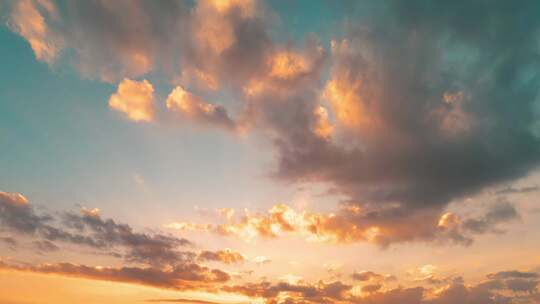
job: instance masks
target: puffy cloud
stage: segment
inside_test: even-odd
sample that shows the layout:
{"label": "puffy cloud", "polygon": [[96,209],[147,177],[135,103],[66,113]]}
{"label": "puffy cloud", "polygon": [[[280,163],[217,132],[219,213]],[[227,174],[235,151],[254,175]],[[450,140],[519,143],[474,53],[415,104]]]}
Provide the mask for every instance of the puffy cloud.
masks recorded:
{"label": "puffy cloud", "polygon": [[145,122],[152,121],[154,117],[154,87],[146,80],[140,81],[136,81],[128,79],[124,79],[118,86],[117,92],[112,95],[109,100],[109,106],[115,110],[124,113],[130,119],[138,122],[140,121]]}
{"label": "puffy cloud", "polygon": [[12,193],[0,191],[0,199],[7,207],[7,205],[11,205],[15,207],[23,207],[28,205],[28,201],[26,197],[19,193]]}
{"label": "puffy cloud", "polygon": [[[43,0],[25,0],[18,3],[9,9],[9,17],[11,28],[29,42],[38,60],[49,62],[57,58],[61,49],[73,50],[75,65],[83,76],[113,83],[125,77],[136,77],[146,74],[157,66],[172,64],[178,54],[174,49],[183,39],[180,30],[186,28],[185,16],[189,16],[189,8],[182,3],[171,1],[158,4],[144,1],[86,1],[82,3],[67,2],[60,5],[55,1]],[[174,36],[167,33],[175,32]]]}
{"label": "puffy cloud", "polygon": [[198,230],[213,232],[222,235],[229,235],[238,237],[247,240],[259,237],[266,238],[275,238],[284,233],[294,233],[305,236],[307,239],[315,241],[324,241],[339,240],[339,235],[334,235],[330,230],[327,234],[323,229],[332,222],[333,215],[324,215],[306,212],[298,212],[286,205],[282,204],[278,204],[269,209],[266,214],[256,214],[252,215],[247,213],[238,220],[232,218],[228,218],[226,223],[221,224],[191,225],[188,223],[172,223],[165,226],[169,228],[184,230],[194,228]]}
{"label": "puffy cloud", "polygon": [[[323,140],[315,134],[313,110],[316,105],[310,91],[295,83],[296,94],[272,94],[272,101],[280,107],[280,118],[270,103],[259,103],[259,116],[273,132],[278,168],[276,176],[284,180],[324,182],[334,186],[338,192],[348,196],[351,205],[357,205],[371,215],[358,217],[358,223],[376,219],[379,225],[396,232],[401,240],[424,239],[431,236],[432,224],[440,218],[449,202],[525,175],[539,164],[540,139],[531,129],[537,119],[533,111],[538,97],[539,77],[532,77],[531,66],[538,65],[534,59],[539,50],[536,41],[540,25],[529,13],[537,4],[528,3],[520,7],[515,15],[508,15],[503,1],[487,8],[478,3],[468,4],[452,2],[435,9],[430,4],[420,1],[405,4],[397,2],[384,3],[384,14],[350,23],[346,38],[333,42],[330,75],[322,93],[323,99],[329,105],[328,110],[336,122],[333,140]],[[508,34],[523,33],[510,48],[506,47]],[[532,31],[520,25],[523,18],[531,21]],[[463,23],[475,25],[474,34],[462,27]],[[426,227],[406,228],[420,222],[427,223]],[[490,20],[499,19],[494,32]],[[287,118],[287,112],[295,113],[295,120]],[[460,10],[466,10],[471,14],[461,15]],[[499,58],[495,62],[486,58]]]}
{"label": "puffy cloud", "polygon": [[49,62],[58,57],[59,50],[66,49],[73,53],[75,66],[83,76],[109,82],[115,82],[125,78],[138,77],[157,70],[169,76],[171,80],[180,76],[202,83],[204,87],[218,87],[222,80],[232,77],[230,71],[235,69],[240,80],[251,76],[258,67],[269,44],[269,40],[262,12],[262,5],[255,1],[248,0],[236,1],[200,1],[194,4],[185,2],[169,1],[158,3],[143,1],[94,1],[57,3],[49,0],[24,0],[8,7],[10,28],[28,41],[33,49],[37,59]]}
{"label": "puffy cloud", "polygon": [[229,116],[226,109],[221,106],[208,103],[199,97],[192,94],[184,90],[182,87],[178,86],[170,93],[166,101],[166,105],[168,110],[176,113],[180,116],[198,123],[213,125],[227,129],[236,129],[236,124]]}

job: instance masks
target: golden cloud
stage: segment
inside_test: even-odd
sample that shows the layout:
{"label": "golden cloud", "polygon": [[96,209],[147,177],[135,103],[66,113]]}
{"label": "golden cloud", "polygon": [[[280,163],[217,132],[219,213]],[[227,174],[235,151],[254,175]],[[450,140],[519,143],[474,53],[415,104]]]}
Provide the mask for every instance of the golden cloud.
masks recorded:
{"label": "golden cloud", "polygon": [[139,81],[132,80],[125,78],[118,86],[117,92],[112,95],[109,100],[109,106],[115,110],[124,113],[131,120],[139,122],[148,122],[153,120],[154,116],[154,88],[147,80]]}
{"label": "golden cloud", "polygon": [[45,16],[54,20],[58,18],[58,13],[55,4],[48,0],[22,0],[16,2],[9,18],[8,24],[12,30],[26,39],[34,52],[37,59],[51,64],[57,56],[62,47],[63,41],[57,34],[53,32],[45,20]]}
{"label": "golden cloud", "polygon": [[190,93],[180,86],[177,86],[169,95],[167,99],[166,104],[168,110],[179,114],[183,117],[198,123],[211,124],[231,129],[235,127],[235,123],[229,117],[225,108],[221,106],[208,103],[201,98]]}

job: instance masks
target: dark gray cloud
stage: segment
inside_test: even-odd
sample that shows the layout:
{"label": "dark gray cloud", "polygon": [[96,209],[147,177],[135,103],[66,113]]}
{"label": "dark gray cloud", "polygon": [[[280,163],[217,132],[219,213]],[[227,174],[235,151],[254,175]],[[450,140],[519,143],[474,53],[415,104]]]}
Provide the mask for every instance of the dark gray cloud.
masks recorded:
{"label": "dark gray cloud", "polygon": [[539,280],[516,279],[515,279],[510,279],[505,281],[505,284],[507,288],[508,289],[515,292],[524,292],[532,294],[537,293],[537,285],[539,284]]}
{"label": "dark gray cloud", "polygon": [[34,233],[42,227],[47,225],[52,219],[50,216],[46,215],[42,216],[36,215],[32,207],[28,203],[26,199],[21,194],[2,192],[0,190],[0,223],[3,227],[7,227],[15,232],[30,233]]}
{"label": "dark gray cloud", "polygon": [[297,296],[286,298],[285,303],[333,303],[334,301],[345,300],[345,293],[353,287],[338,281],[314,285],[310,284],[292,284],[284,282],[274,283],[265,281],[258,283],[248,283],[244,285],[223,286],[223,291],[244,294],[251,297],[261,297],[268,300],[268,303],[274,303],[280,294],[287,293],[292,293],[297,295]]}
{"label": "dark gray cloud", "polygon": [[116,246],[121,246],[127,250],[124,256],[128,261],[139,262],[147,264],[160,265],[173,264],[192,258],[194,254],[184,251],[178,251],[177,248],[183,246],[191,245],[190,241],[183,239],[161,234],[151,234],[135,232],[129,225],[115,222],[113,219],[104,219],[98,214],[94,214],[86,212],[80,214],[70,213],[64,213],[63,218],[63,222],[65,226],[74,229],[80,233],[85,233],[101,247],[108,248],[112,248]]}
{"label": "dark gray cloud", "polygon": [[[270,121],[279,134],[275,140],[279,165],[277,176],[286,180],[327,182],[349,197],[350,202],[372,210],[377,219],[372,224],[390,225],[390,221],[416,223],[419,214],[424,214],[428,222],[435,223],[443,210],[450,201],[477,193],[485,188],[522,177],[538,166],[540,159],[540,139],[538,132],[538,94],[540,89],[539,18],[531,11],[538,11],[538,2],[523,1],[508,14],[509,2],[453,1],[439,4],[426,1],[398,1],[381,4],[381,14],[376,17],[351,21],[344,41],[335,41],[330,80],[327,85],[331,112],[342,125],[333,141],[324,140],[310,133],[309,119],[302,119],[301,113],[309,113],[309,107],[296,100],[285,112],[294,113],[296,118],[285,121],[286,113]],[[419,229],[402,240],[429,237],[430,231]]]}
{"label": "dark gray cloud", "polygon": [[520,214],[513,204],[503,199],[499,199],[495,203],[489,204],[484,212],[484,214],[462,218],[453,213],[447,213],[439,218],[437,236],[439,240],[450,240],[455,243],[469,246],[473,241],[475,236],[490,233],[496,233],[498,234],[506,232],[504,229],[504,224],[522,219]]}
{"label": "dark gray cloud", "polygon": [[467,219],[462,225],[463,229],[471,232],[477,234],[485,233],[489,231],[497,231],[497,226],[501,223],[507,222],[513,220],[519,219],[520,217],[517,211],[513,205],[506,201],[499,201],[490,207],[488,211],[483,217],[477,218]]}
{"label": "dark gray cloud", "polygon": [[496,194],[506,195],[507,194],[517,194],[533,192],[540,190],[540,187],[538,186],[531,186],[519,188],[515,188],[510,186],[503,189],[497,191]]}
{"label": "dark gray cloud", "polygon": [[486,276],[490,279],[513,279],[517,278],[522,279],[533,279],[540,278],[539,274],[535,272],[523,272],[514,270],[512,271],[506,271],[498,272],[493,274],[489,274]]}
{"label": "dark gray cloud", "polygon": [[32,205],[30,205],[25,197],[17,193],[0,192],[0,227],[12,232],[25,234],[36,235],[40,236],[47,240],[52,241],[59,240],[96,247],[102,246],[97,241],[87,236],[75,234],[66,231],[53,226],[54,218],[48,214],[44,214],[40,215],[36,213]]}
{"label": "dark gray cloud", "polygon": [[197,255],[193,252],[179,249],[179,248],[193,245],[189,240],[158,233],[143,233],[134,231],[132,227],[126,224],[118,223],[112,219],[102,219],[98,212],[93,212],[83,209],[81,213],[65,212],[58,219],[48,214],[38,215],[32,205],[20,194],[14,193],[0,192],[0,228],[16,233],[33,236],[41,239],[35,241],[35,246],[43,252],[51,251],[57,246],[51,242],[57,241],[86,246],[118,257],[118,253],[113,249],[119,249],[122,253],[123,258],[127,261],[141,263],[158,267],[169,265],[181,264],[194,259]]}

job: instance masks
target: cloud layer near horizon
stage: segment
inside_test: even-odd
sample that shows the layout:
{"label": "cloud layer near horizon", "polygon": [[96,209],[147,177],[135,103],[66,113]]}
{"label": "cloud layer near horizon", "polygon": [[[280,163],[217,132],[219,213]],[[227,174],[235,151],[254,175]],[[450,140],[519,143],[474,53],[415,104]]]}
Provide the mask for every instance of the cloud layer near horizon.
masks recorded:
{"label": "cloud layer near horizon", "polygon": [[[292,281],[261,279],[257,282],[237,280],[228,272],[201,264],[205,262],[218,262],[229,265],[240,263],[248,260],[243,255],[230,249],[214,251],[190,251],[194,244],[187,240],[159,233],[136,233],[129,225],[102,218],[98,209],[82,209],[80,213],[64,212],[54,216],[46,213],[38,213],[22,194],[16,193],[0,192],[0,232],[7,235],[0,239],[13,250],[23,249],[13,237],[29,238],[40,253],[45,255],[60,249],[62,245],[72,245],[94,249],[93,255],[110,255],[116,258],[122,258],[126,265],[121,267],[84,265],[71,262],[36,264],[24,262],[10,262],[0,259],[0,270],[57,275],[95,280],[128,283],[180,291],[192,290],[221,294],[241,295],[266,303],[369,303],[373,304],[402,303],[412,304],[475,303],[519,303],[523,301],[538,301],[539,273],[513,270],[487,274],[485,280],[473,285],[466,285],[460,277],[438,278],[432,266],[422,268],[420,272],[429,276],[419,279],[429,285],[414,287],[395,286],[399,281],[395,276],[366,271],[352,272],[349,279],[312,282],[307,282],[303,279]],[[359,237],[355,235],[344,236],[355,231],[352,223],[338,223],[341,216],[313,214],[305,213],[299,215],[285,205],[278,205],[270,210],[267,217],[246,217],[240,222],[213,228],[222,233],[238,233],[242,236],[241,230],[256,231],[263,237],[277,237],[280,231],[305,234],[312,238]],[[496,203],[482,218],[460,222],[443,217],[441,225],[472,225],[475,233],[482,233],[493,224],[515,216],[513,207],[504,202]],[[230,222],[235,218],[230,210],[223,210],[224,217]]]}
{"label": "cloud layer near horizon", "polygon": [[[262,300],[268,304],[279,303],[356,303],[385,304],[396,303],[419,304],[448,304],[452,303],[475,304],[519,303],[539,303],[539,294],[537,288],[539,281],[538,273],[530,272],[510,271],[488,274],[485,280],[475,285],[465,285],[462,279],[458,277],[441,288],[435,289],[423,287],[412,287],[408,288],[400,287],[381,290],[382,285],[365,285],[361,288],[339,281],[310,283],[304,282],[292,283],[263,281],[259,283],[247,283],[240,285],[218,285],[229,279],[228,275],[218,270],[210,270],[195,264],[179,266],[169,270],[161,270],[149,268],[142,268],[124,267],[120,268],[96,267],[67,263],[24,266],[13,265],[0,261],[0,270],[52,274],[91,279],[138,284],[161,288],[180,290],[189,289],[238,294],[245,295],[255,300]],[[164,298],[163,302],[175,302]]]}

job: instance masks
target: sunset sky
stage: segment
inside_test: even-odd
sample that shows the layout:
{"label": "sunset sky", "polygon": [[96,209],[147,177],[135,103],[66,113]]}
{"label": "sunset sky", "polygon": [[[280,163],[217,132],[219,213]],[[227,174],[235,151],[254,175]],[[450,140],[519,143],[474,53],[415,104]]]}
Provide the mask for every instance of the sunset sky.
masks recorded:
{"label": "sunset sky", "polygon": [[139,0],[0,0],[0,304],[114,304],[133,303],[250,304],[493,304],[540,303],[540,1],[496,1],[373,1]]}

